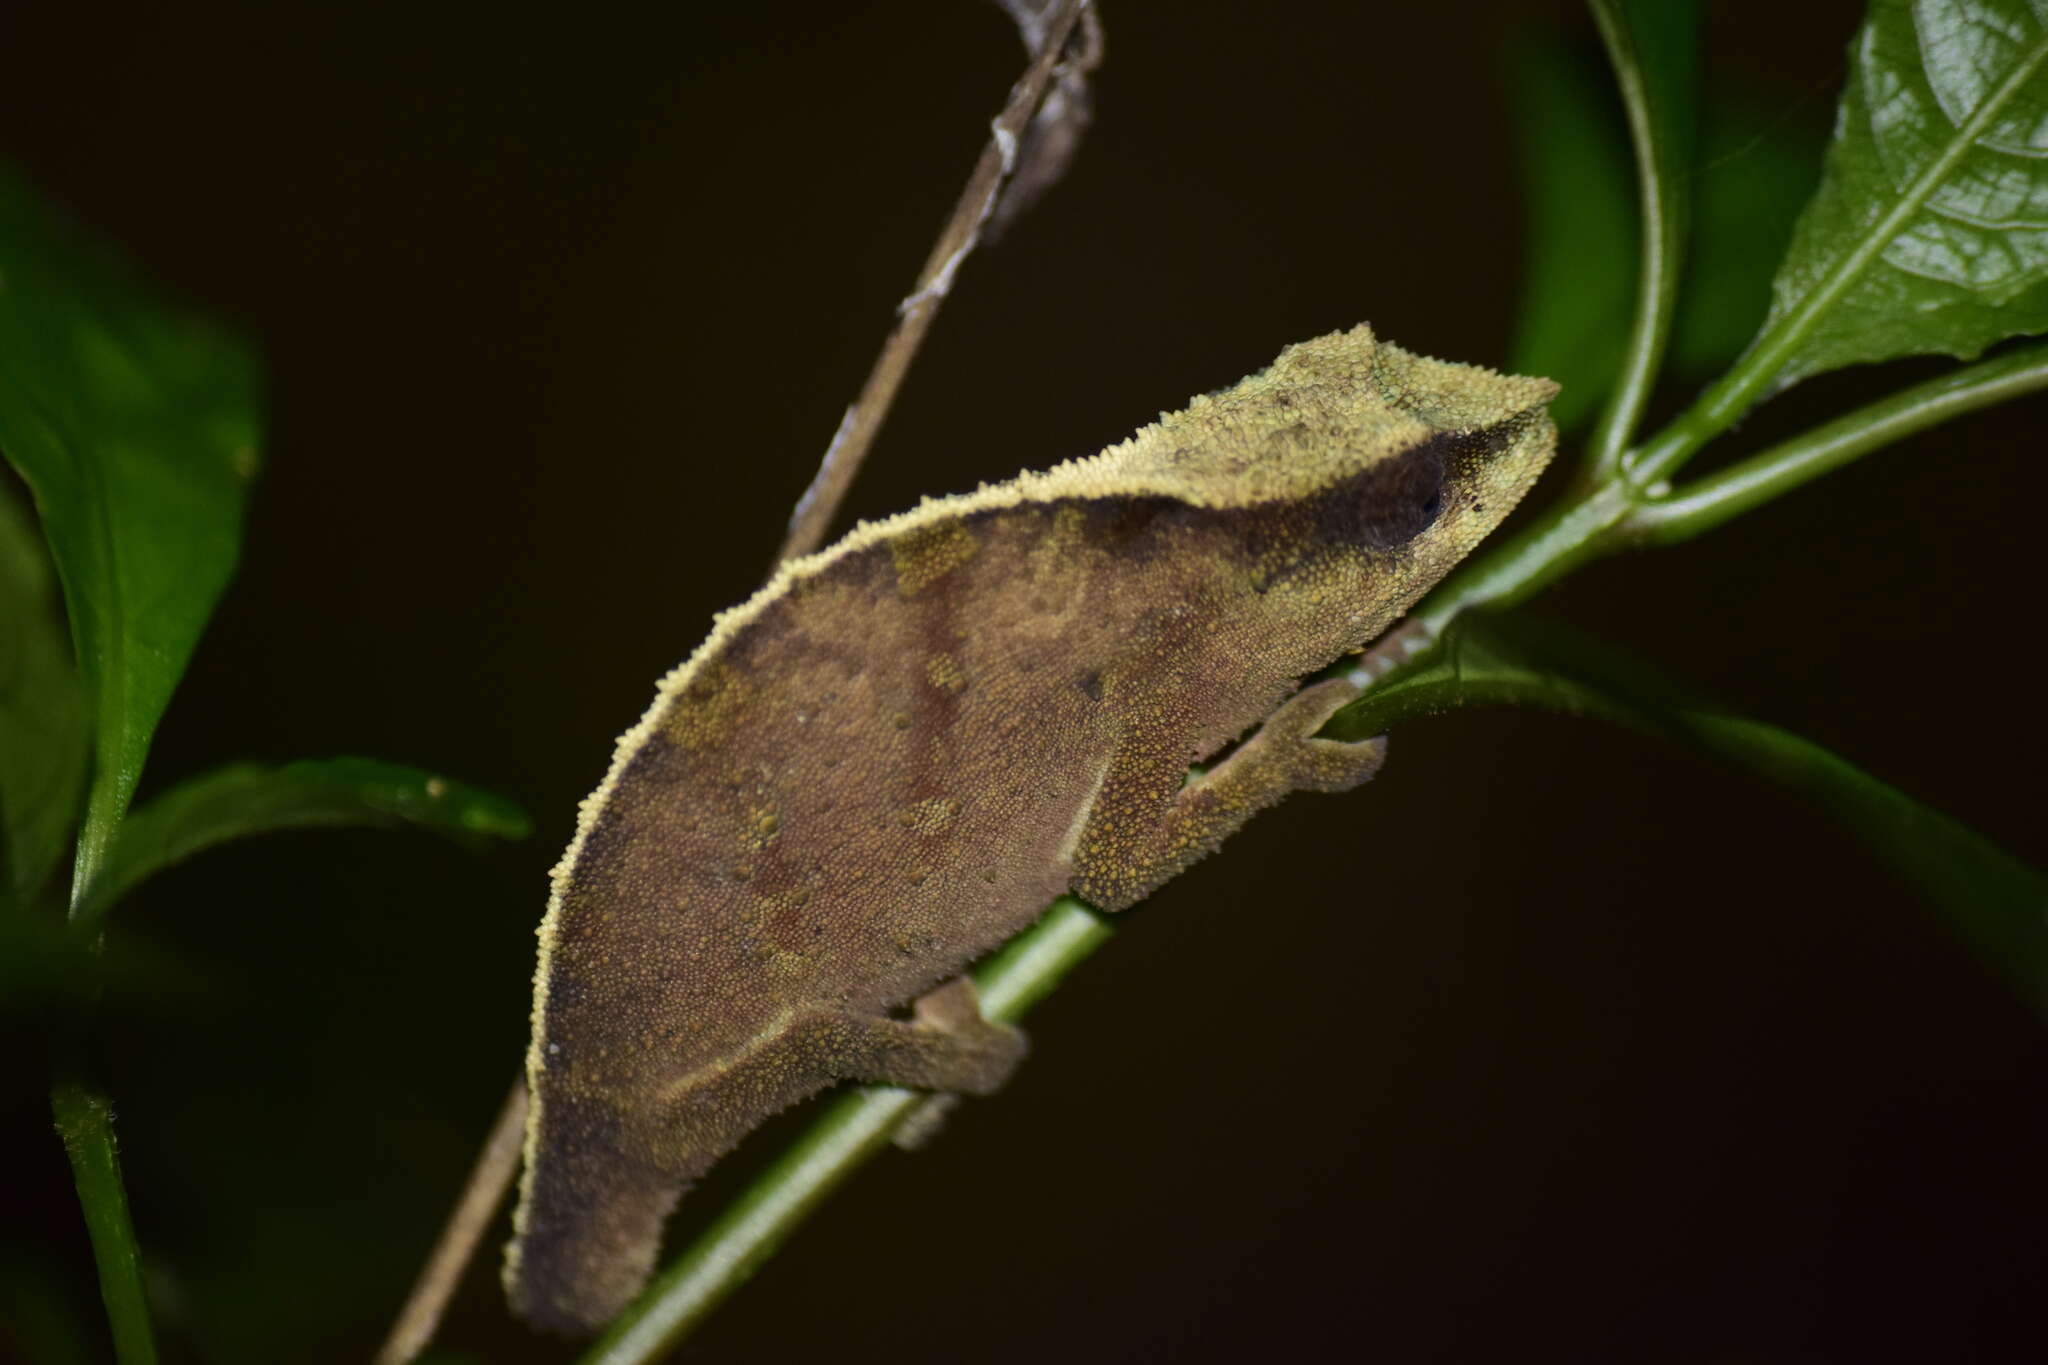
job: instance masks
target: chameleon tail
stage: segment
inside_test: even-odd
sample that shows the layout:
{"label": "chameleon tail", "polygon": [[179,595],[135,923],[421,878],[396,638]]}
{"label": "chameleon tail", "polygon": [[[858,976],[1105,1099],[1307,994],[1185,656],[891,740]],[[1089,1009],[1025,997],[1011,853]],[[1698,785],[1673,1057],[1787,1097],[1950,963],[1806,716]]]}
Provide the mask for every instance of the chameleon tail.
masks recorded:
{"label": "chameleon tail", "polygon": [[653,1168],[623,1135],[618,1114],[608,1104],[558,1094],[548,1095],[541,1119],[548,1130],[545,1161],[528,1161],[504,1269],[505,1288],[515,1312],[537,1326],[582,1337],[599,1330],[631,1301],[649,1278],[660,1244],[663,1225],[686,1183]]}

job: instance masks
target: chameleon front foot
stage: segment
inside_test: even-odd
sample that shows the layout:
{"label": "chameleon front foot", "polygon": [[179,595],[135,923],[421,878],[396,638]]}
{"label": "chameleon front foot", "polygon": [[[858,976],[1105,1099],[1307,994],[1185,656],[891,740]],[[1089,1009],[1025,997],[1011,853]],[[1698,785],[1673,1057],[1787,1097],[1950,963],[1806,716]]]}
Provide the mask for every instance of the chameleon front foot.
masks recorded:
{"label": "chameleon front foot", "polygon": [[[1217,766],[1178,787],[1163,810],[1148,816],[1141,812],[1142,795],[1119,806],[1100,802],[1082,841],[1071,889],[1086,901],[1110,910],[1125,908],[1208,853],[1258,812],[1295,790],[1344,791],[1364,782],[1376,772],[1386,755],[1384,738],[1347,742],[1316,738],[1316,733],[1333,713],[1360,693],[1347,679],[1330,679],[1292,696]],[[1142,762],[1156,771],[1121,789],[1139,792],[1181,779],[1171,755],[1147,755]]]}
{"label": "chameleon front foot", "polygon": [[1003,1084],[1028,1049],[1021,1031],[983,1018],[972,982],[962,976],[939,987],[916,1000],[911,1020],[842,1016],[831,1021],[827,1029],[847,1052],[840,1073],[861,1082],[973,1095],[990,1094]]}

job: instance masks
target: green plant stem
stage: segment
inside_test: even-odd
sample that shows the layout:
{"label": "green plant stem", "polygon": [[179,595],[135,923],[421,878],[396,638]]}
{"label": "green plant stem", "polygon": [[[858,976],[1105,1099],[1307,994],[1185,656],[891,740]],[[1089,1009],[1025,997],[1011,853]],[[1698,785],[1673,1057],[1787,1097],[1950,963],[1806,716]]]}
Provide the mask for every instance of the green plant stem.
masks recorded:
{"label": "green plant stem", "polygon": [[1742,461],[1665,498],[1641,501],[1619,526],[1622,535],[1639,542],[1670,543],[1695,536],[1876,449],[1950,419],[2048,387],[2048,343],[2040,343],[1963,368],[1878,401]]}
{"label": "green plant stem", "polygon": [[[1622,367],[1588,444],[1588,477],[1594,482],[1605,482],[1616,470],[1638,426],[1660,370],[1674,314],[1682,262],[1687,182],[1684,149],[1688,144],[1676,106],[1687,101],[1688,91],[1657,89],[1624,0],[1591,0],[1590,4],[1619,87],[1629,127],[1637,171],[1641,231],[1636,306]],[[1682,18],[1671,20],[1690,32],[1698,18],[1689,3]]]}
{"label": "green plant stem", "polygon": [[113,1106],[106,1096],[75,1082],[60,1082],[52,1088],[52,1108],[56,1126],[67,1153],[90,1236],[117,1357],[122,1365],[149,1365],[157,1359],[139,1269],[139,1251],[130,1217],[113,1131]]}
{"label": "green plant stem", "polygon": [[[883,1148],[903,1121],[933,1096],[898,1087],[863,1087],[835,1101],[812,1127],[615,1322],[582,1359],[581,1365],[640,1365],[660,1359],[767,1259],[785,1238],[842,1180]],[[1113,932],[1107,920],[1075,899],[1062,897],[1033,928],[1011,942],[974,975],[985,1017],[1000,1022],[1015,1022]]]}

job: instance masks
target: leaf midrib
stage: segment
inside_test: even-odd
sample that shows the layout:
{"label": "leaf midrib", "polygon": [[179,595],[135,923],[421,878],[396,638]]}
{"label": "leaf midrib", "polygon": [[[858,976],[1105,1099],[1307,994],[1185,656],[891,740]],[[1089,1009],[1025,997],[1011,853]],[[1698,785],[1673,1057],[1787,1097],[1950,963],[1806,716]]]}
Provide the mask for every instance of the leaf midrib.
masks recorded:
{"label": "leaf midrib", "polygon": [[[74,917],[82,911],[91,882],[96,879],[112,843],[113,830],[125,803],[122,791],[127,739],[126,602],[119,543],[104,470],[98,460],[77,458],[80,452],[64,441],[89,486],[97,532],[95,552],[107,584],[100,604],[101,638],[97,643],[98,667],[92,668],[98,733],[94,747],[96,771],[92,774],[72,887],[71,909]],[[83,622],[73,622],[74,631],[82,630]]]}

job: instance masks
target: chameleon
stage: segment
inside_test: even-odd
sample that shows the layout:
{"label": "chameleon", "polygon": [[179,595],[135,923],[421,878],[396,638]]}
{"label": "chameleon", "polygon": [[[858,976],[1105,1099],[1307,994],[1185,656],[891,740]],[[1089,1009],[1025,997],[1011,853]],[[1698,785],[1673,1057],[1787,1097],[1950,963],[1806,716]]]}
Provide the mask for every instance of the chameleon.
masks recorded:
{"label": "chameleon", "polygon": [[1552,456],[1551,382],[1411,355],[1359,327],[1288,347],[1267,370],[1191,403],[1104,451],[859,526],[833,546],[785,565],[666,678],[581,811],[539,930],[523,1177],[503,1278],[514,1309],[539,1326],[583,1334],[613,1318],[648,1279],[666,1220],[686,1187],[762,1120],[834,1083],[854,1080],[981,1096],[998,1087],[1025,1051],[1019,1031],[984,1020],[963,970],[1069,891],[1106,912],[1130,906],[1293,789],[1348,790],[1380,767],[1386,742],[1322,740],[1316,730],[1359,689],[1342,675],[1301,688],[1297,681],[1370,644],[1504,518]]}

